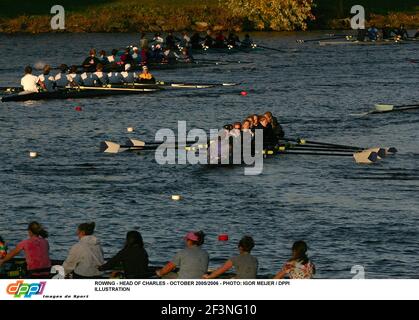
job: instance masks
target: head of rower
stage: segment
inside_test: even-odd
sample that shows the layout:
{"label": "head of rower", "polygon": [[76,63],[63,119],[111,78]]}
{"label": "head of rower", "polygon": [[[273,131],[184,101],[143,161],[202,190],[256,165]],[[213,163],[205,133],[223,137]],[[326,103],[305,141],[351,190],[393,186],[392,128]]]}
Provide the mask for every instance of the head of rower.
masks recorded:
{"label": "head of rower", "polygon": [[61,64],[59,68],[61,72],[62,73],[66,73],[68,70],[68,66],[65,64]]}
{"label": "head of rower", "polygon": [[76,65],[72,65],[70,68],[70,69],[69,73],[72,74],[76,74],[78,69]]}
{"label": "head of rower", "polygon": [[103,72],[103,67],[104,67],[102,63],[98,63],[96,67],[96,72]]}
{"label": "head of rower", "polygon": [[234,129],[241,130],[242,128],[242,126],[240,122],[235,122],[233,126]]}
{"label": "head of rower", "polygon": [[250,117],[252,117],[253,123],[253,127],[257,127],[259,123],[259,116],[255,114],[254,114]]}
{"label": "head of rower", "polygon": [[273,116],[271,112],[269,111],[264,113],[264,117],[267,118],[269,123],[271,123],[273,119]]}
{"label": "head of rower", "polygon": [[270,124],[267,117],[263,116],[260,116],[259,119],[259,123],[265,128],[267,128],[269,125]]}
{"label": "head of rower", "polygon": [[33,70],[32,67],[28,66],[26,66],[24,70],[26,76],[26,74],[32,74]]}
{"label": "head of rower", "polygon": [[49,75],[49,74],[51,70],[51,69],[50,65],[45,65],[43,69],[43,75]]}
{"label": "head of rower", "polygon": [[89,56],[93,58],[94,57],[96,56],[96,50],[95,49],[91,49],[89,52]]}

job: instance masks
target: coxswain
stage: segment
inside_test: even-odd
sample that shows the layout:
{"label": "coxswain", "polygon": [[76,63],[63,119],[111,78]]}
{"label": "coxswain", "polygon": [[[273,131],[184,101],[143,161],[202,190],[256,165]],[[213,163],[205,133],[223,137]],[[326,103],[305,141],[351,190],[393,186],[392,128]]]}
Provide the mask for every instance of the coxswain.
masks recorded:
{"label": "coxswain", "polygon": [[238,36],[232,31],[231,31],[228,36],[227,40],[227,44],[230,46],[235,47],[239,46],[240,42],[240,40]]}
{"label": "coxswain", "polygon": [[32,67],[28,66],[24,68],[25,75],[22,77],[21,82],[21,87],[22,85],[24,91],[29,92],[39,92],[37,84],[38,82],[38,77],[34,76],[32,73]]}
{"label": "coxswain", "polygon": [[108,84],[109,80],[107,74],[103,72],[103,65],[99,63],[97,66],[96,72],[93,73],[92,77],[94,81],[94,85],[97,86],[102,86]]}
{"label": "coxswain", "polygon": [[54,77],[50,75],[51,68],[49,65],[45,65],[43,69],[43,73],[38,77],[38,85],[43,89],[41,90],[46,91],[50,92],[55,90],[56,86]]}
{"label": "coxswain", "polygon": [[371,41],[377,41],[378,39],[378,29],[374,26],[376,25],[372,25],[368,30],[367,33],[368,37],[370,40]]}
{"label": "coxswain", "polygon": [[207,35],[205,36],[203,45],[206,47],[211,48],[214,46],[214,40],[211,35],[211,31],[209,29],[207,32]]}
{"label": "coxswain", "polygon": [[246,34],[244,39],[245,40],[241,41],[241,47],[246,48],[251,48],[253,45],[253,41],[251,39],[249,34]]}
{"label": "coxswain", "polygon": [[190,51],[187,47],[183,47],[181,54],[178,58],[178,60],[188,63],[189,63],[193,62],[193,58],[190,53]]}
{"label": "coxswain", "polygon": [[91,49],[89,53],[89,57],[86,58],[82,64],[83,68],[84,68],[85,72],[94,72],[96,69],[97,64],[101,63],[101,62],[96,56],[96,51],[95,49]]}
{"label": "coxswain", "polygon": [[58,87],[62,88],[66,87],[69,83],[70,81],[68,77],[67,70],[68,72],[68,66],[65,64],[63,64],[59,66],[60,71],[55,77],[55,79],[54,79],[57,86]]}
{"label": "coxswain", "polygon": [[199,32],[195,32],[190,39],[190,41],[192,49],[202,49],[202,47],[201,42],[206,39],[201,37]]}
{"label": "coxswain", "polygon": [[225,38],[223,32],[221,31],[216,35],[215,40],[214,48],[225,48],[227,47],[225,42]]}
{"label": "coxswain", "polygon": [[265,118],[267,118],[269,123],[269,125],[273,130],[274,133],[278,140],[283,139],[285,134],[283,130],[276,117],[274,117],[270,111],[264,113]]}
{"label": "coxswain", "polygon": [[70,85],[74,87],[82,85],[83,83],[81,76],[78,72],[77,74],[78,69],[77,66],[73,65],[74,66],[71,66],[68,76],[68,78]]}
{"label": "coxswain", "polygon": [[139,76],[139,82],[142,83],[146,83],[155,84],[156,82],[155,78],[153,76],[149,71],[147,66],[143,66],[143,68],[142,72]]}

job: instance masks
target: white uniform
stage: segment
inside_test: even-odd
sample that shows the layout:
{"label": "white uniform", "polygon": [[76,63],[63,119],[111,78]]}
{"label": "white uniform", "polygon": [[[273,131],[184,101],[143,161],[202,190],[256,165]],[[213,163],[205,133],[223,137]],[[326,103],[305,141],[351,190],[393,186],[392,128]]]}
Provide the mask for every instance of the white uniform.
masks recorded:
{"label": "white uniform", "polygon": [[68,78],[70,82],[74,82],[77,85],[82,85],[83,83],[82,79],[80,74],[74,73],[68,75]]}
{"label": "white uniform", "polygon": [[64,87],[68,86],[68,85],[71,80],[69,80],[69,76],[67,74],[60,72],[55,77],[55,81],[57,86],[60,87]]}
{"label": "white uniform", "polygon": [[21,80],[21,84],[23,88],[24,91],[33,92],[38,92],[37,81],[38,83],[38,77],[35,76],[31,74],[26,74]]}
{"label": "white uniform", "polygon": [[94,78],[93,79],[92,74],[89,74],[85,72],[82,75],[81,73],[81,78],[83,82],[84,86],[93,86],[95,85]]}
{"label": "white uniform", "polygon": [[133,83],[136,77],[136,74],[132,72],[129,72],[125,71],[120,73],[123,78],[123,82],[126,83]]}
{"label": "white uniform", "polygon": [[55,80],[53,76],[49,75],[47,75],[41,74],[38,78],[38,82],[43,82],[45,86],[47,91],[55,91]]}
{"label": "white uniform", "polygon": [[92,77],[95,83],[95,85],[104,85],[108,83],[109,81],[108,77],[106,73],[99,71],[97,71],[92,74]]}
{"label": "white uniform", "polygon": [[124,82],[124,79],[120,73],[116,72],[111,72],[107,74],[109,75],[108,76],[109,84],[120,84]]}

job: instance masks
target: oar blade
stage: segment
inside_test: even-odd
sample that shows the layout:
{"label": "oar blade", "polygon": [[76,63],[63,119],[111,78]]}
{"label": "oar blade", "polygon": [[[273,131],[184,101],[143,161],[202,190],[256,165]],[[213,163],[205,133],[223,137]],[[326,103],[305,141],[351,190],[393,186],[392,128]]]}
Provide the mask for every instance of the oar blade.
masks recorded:
{"label": "oar blade", "polygon": [[371,164],[377,162],[378,158],[378,154],[375,152],[365,151],[361,151],[363,152],[357,152],[353,154],[354,160],[355,158],[356,163],[361,164]]}
{"label": "oar blade", "polygon": [[105,141],[100,143],[100,151],[106,153],[118,153],[126,150],[127,149],[122,149],[120,145],[116,143],[109,141]]}
{"label": "oar blade", "polygon": [[389,112],[394,110],[394,105],[378,104],[376,104],[375,107],[375,111],[380,112]]}
{"label": "oar blade", "polygon": [[134,147],[143,147],[147,144],[143,141],[134,139],[129,139],[126,143],[127,146]]}
{"label": "oar blade", "polygon": [[387,156],[387,154],[386,149],[377,147],[373,148],[371,148],[364,150],[366,151],[378,153],[377,154],[379,160]]}

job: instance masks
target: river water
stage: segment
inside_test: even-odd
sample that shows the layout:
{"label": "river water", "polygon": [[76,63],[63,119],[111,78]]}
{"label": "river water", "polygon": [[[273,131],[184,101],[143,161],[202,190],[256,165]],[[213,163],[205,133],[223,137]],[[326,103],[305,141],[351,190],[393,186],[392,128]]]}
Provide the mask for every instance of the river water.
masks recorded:
{"label": "river water", "polygon": [[[182,236],[189,230],[204,230],[207,234],[205,246],[211,257],[211,267],[215,267],[237,252],[237,241],[245,234],[253,235],[256,243],[253,253],[259,259],[261,275],[272,276],[290,256],[293,241],[304,239],[310,247],[309,255],[317,266],[317,278],[352,278],[351,269],[354,265],[364,266],[366,278],[418,278],[419,168],[419,113],[413,112],[362,117],[352,115],[368,111],[377,103],[405,104],[418,103],[418,64],[408,63],[407,58],[418,58],[418,44],[375,46],[320,46],[316,43],[296,44],[295,39],[322,37],[322,33],[276,34],[256,34],[252,36],[257,43],[282,50],[265,50],[249,54],[195,56],[200,58],[243,62],[204,68],[153,72],[158,80],[198,82],[241,82],[238,87],[197,90],[170,90],[147,96],[123,96],[94,99],[1,104],[0,121],[0,234],[12,247],[26,236],[26,224],[34,219],[43,223],[50,233],[51,257],[58,259],[65,258],[71,245],[76,242],[76,226],[81,222],[96,221],[96,234],[103,244],[106,256],[111,256],[122,247],[126,232],[133,229],[141,231],[153,265],[163,265],[183,246]],[[289,155],[265,159],[263,174],[256,176],[244,176],[242,167],[209,169],[201,165],[160,165],[155,162],[153,153],[124,153],[113,155],[99,153],[99,143],[104,140],[124,142],[128,137],[151,141],[159,128],[176,128],[179,120],[187,121],[188,128],[218,128],[227,123],[240,120],[252,113],[262,113],[269,110],[277,115],[288,136],[335,143],[368,146],[396,146],[400,152],[373,165],[358,165],[350,158]],[[80,64],[90,47],[108,50],[136,42],[138,34],[1,35],[0,86],[18,84],[24,66],[41,62],[56,65],[61,63]],[[229,242],[219,242],[217,236],[226,232],[229,236]],[[28,151],[37,151],[41,157],[31,160]],[[171,201],[172,194],[182,195],[182,201]],[[128,134],[126,128],[132,126],[137,130]],[[81,106],[83,111],[77,113],[74,106]],[[239,95],[242,90],[248,91],[248,96]]]}

